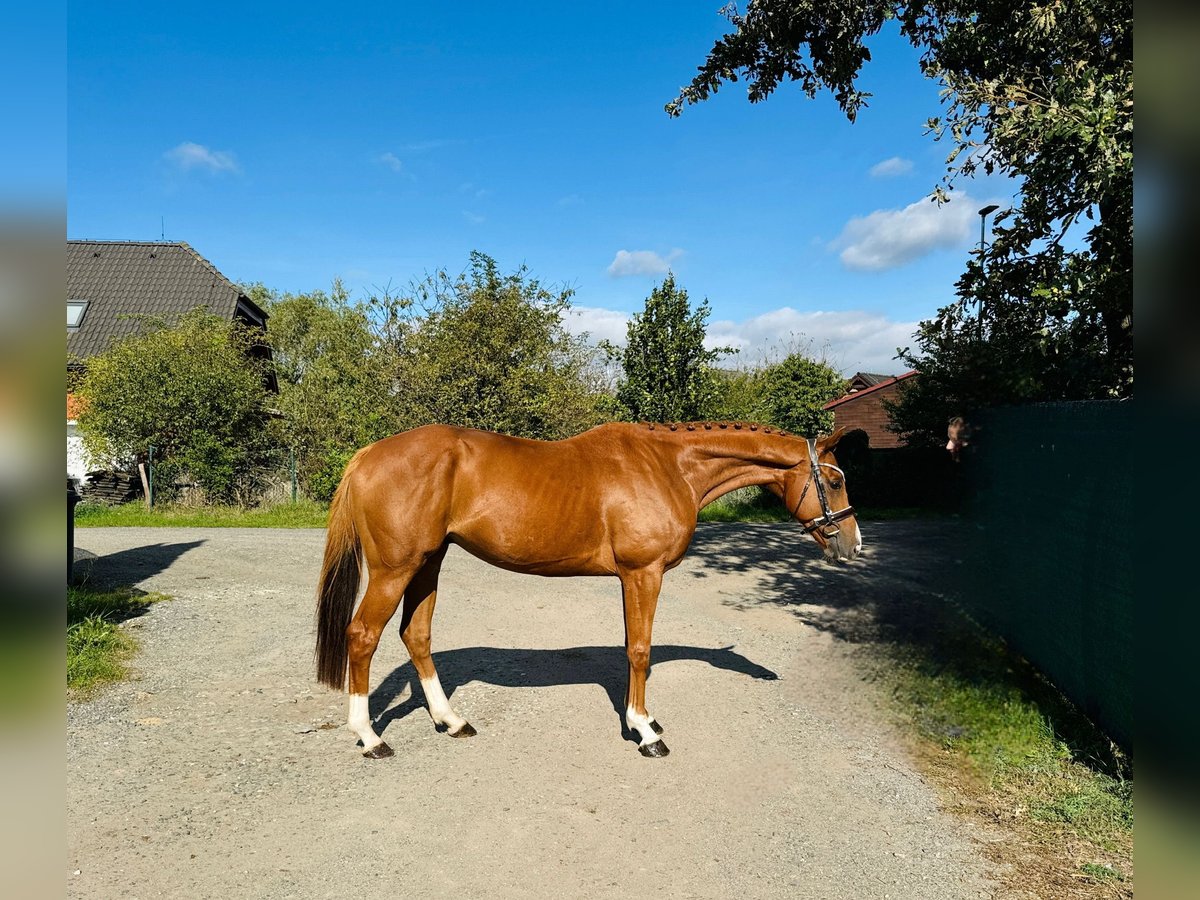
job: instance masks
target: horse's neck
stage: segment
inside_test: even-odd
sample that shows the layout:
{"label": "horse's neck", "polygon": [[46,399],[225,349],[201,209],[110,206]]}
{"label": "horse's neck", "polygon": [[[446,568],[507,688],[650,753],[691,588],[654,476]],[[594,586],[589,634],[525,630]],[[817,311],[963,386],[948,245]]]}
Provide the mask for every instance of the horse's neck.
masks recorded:
{"label": "horse's neck", "polygon": [[723,495],[739,488],[780,481],[783,471],[807,459],[807,446],[803,439],[758,431],[717,432],[679,435],[682,452],[680,456],[684,476],[696,495],[699,508]]}

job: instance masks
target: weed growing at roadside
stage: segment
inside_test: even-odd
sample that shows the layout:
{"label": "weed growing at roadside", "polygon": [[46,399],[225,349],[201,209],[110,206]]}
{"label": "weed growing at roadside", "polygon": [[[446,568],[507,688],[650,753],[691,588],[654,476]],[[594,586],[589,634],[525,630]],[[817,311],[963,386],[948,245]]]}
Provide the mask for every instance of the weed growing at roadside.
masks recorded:
{"label": "weed growing at roadside", "polygon": [[1108,866],[1091,863],[1086,863],[1080,866],[1080,870],[1089,877],[1101,882],[1112,881],[1123,882],[1125,879],[1121,872]]}
{"label": "weed growing at roadside", "polygon": [[[1064,880],[1082,873],[1098,885],[1118,886],[1119,897],[1132,889],[1133,792],[1131,762],[1026,661],[949,604],[933,597],[913,603],[901,614],[891,610],[886,627],[885,660],[879,672],[891,686],[899,710],[921,736],[943,750],[942,761],[955,762],[968,777],[957,780],[956,789],[976,784],[972,803],[991,821],[1000,821],[1053,859],[1072,868],[1059,872]],[[1117,866],[1093,861],[1110,857]]]}
{"label": "weed growing at roadside", "polygon": [[141,614],[153,603],[167,598],[160,594],[147,594],[128,588],[101,591],[83,587],[69,587],[67,593],[67,688],[72,699],[84,699],[104,684],[122,679],[127,673],[127,662],[136,649],[136,640],[119,626],[121,622]]}

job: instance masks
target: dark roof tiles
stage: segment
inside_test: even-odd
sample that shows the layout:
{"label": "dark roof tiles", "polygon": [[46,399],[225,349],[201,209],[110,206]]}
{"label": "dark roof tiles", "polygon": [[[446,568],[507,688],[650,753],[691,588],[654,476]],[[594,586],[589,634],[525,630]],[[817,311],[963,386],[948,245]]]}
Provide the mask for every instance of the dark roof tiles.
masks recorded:
{"label": "dark roof tiles", "polygon": [[821,409],[828,411],[848,402],[856,400],[862,397],[876,392],[898,382],[905,380],[918,374],[916,370],[910,370],[902,374],[895,376],[884,376],[884,380],[862,389],[853,391],[826,403]]}
{"label": "dark roof tiles", "polygon": [[896,376],[884,374],[861,372],[857,372],[850,381],[861,380],[868,387],[875,386]]}
{"label": "dark roof tiles", "polygon": [[241,306],[243,312],[265,322],[266,316],[239,288],[185,242],[67,241],[67,270],[68,300],[88,301],[86,311],[78,329],[68,329],[68,355],[84,359],[107,349],[112,339],[136,333],[139,329],[138,316],[155,316],[171,321],[199,306],[206,306],[212,313],[232,320]]}

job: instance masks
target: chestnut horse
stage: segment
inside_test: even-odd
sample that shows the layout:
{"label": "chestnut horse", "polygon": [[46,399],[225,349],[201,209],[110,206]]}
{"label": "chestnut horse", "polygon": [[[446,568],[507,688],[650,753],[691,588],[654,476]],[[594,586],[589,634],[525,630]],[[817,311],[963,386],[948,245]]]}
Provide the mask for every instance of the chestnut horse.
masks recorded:
{"label": "chestnut horse", "polygon": [[[833,450],[844,430],[819,439],[800,438],[770,427],[744,423],[690,423],[667,425],[611,423],[564,440],[545,442],[450,426],[430,425],[384,439],[360,450],[349,462],[332,502],[318,600],[316,650],[319,680],[336,689],[349,688],[349,727],[360,737],[366,757],[381,758],[394,753],[373,729],[368,702],[370,664],[382,631],[404,600],[400,629],[435,725],[458,738],[477,733],[451,708],[430,656],[430,634],[440,568],[450,542],[496,567],[547,576],[610,575],[621,580],[629,670],[625,722],[640,737],[639,752],[653,758],[667,755],[661,727],[645,706],[645,683],[650,656],[652,624],[663,574],[680,563],[695,532],[698,509],[725,493],[749,485],[762,485],[780,497],[830,560],[851,561],[861,552],[861,536]],[[369,583],[356,611],[355,606],[364,561]]]}

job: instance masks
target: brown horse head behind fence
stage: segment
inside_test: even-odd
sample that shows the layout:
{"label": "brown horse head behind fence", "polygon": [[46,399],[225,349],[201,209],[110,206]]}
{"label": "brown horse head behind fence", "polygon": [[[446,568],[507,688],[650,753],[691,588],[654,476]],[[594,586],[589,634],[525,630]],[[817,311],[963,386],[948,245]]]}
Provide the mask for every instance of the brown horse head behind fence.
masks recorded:
{"label": "brown horse head behind fence", "polygon": [[[546,442],[435,424],[384,439],[359,451],[349,463],[332,503],[318,599],[317,661],[319,680],[334,688],[349,687],[349,726],[361,738],[365,756],[376,758],[393,754],[372,727],[368,703],[369,669],[381,632],[403,602],[400,628],[435,724],[457,738],[476,731],[450,707],[430,656],[430,631],[441,563],[451,542],[493,565],[518,572],[551,576],[612,575],[621,580],[629,673],[625,724],[639,735],[642,755],[666,756],[661,727],[645,708],[645,689],[654,614],[663,574],[680,563],[695,531],[698,509],[730,490],[760,484],[776,494],[831,560],[852,561],[861,550],[861,536],[833,450],[843,432],[810,440],[761,425],[740,423],[628,424],[614,422],[562,441]],[[355,610],[362,564],[366,565],[369,586]]]}

